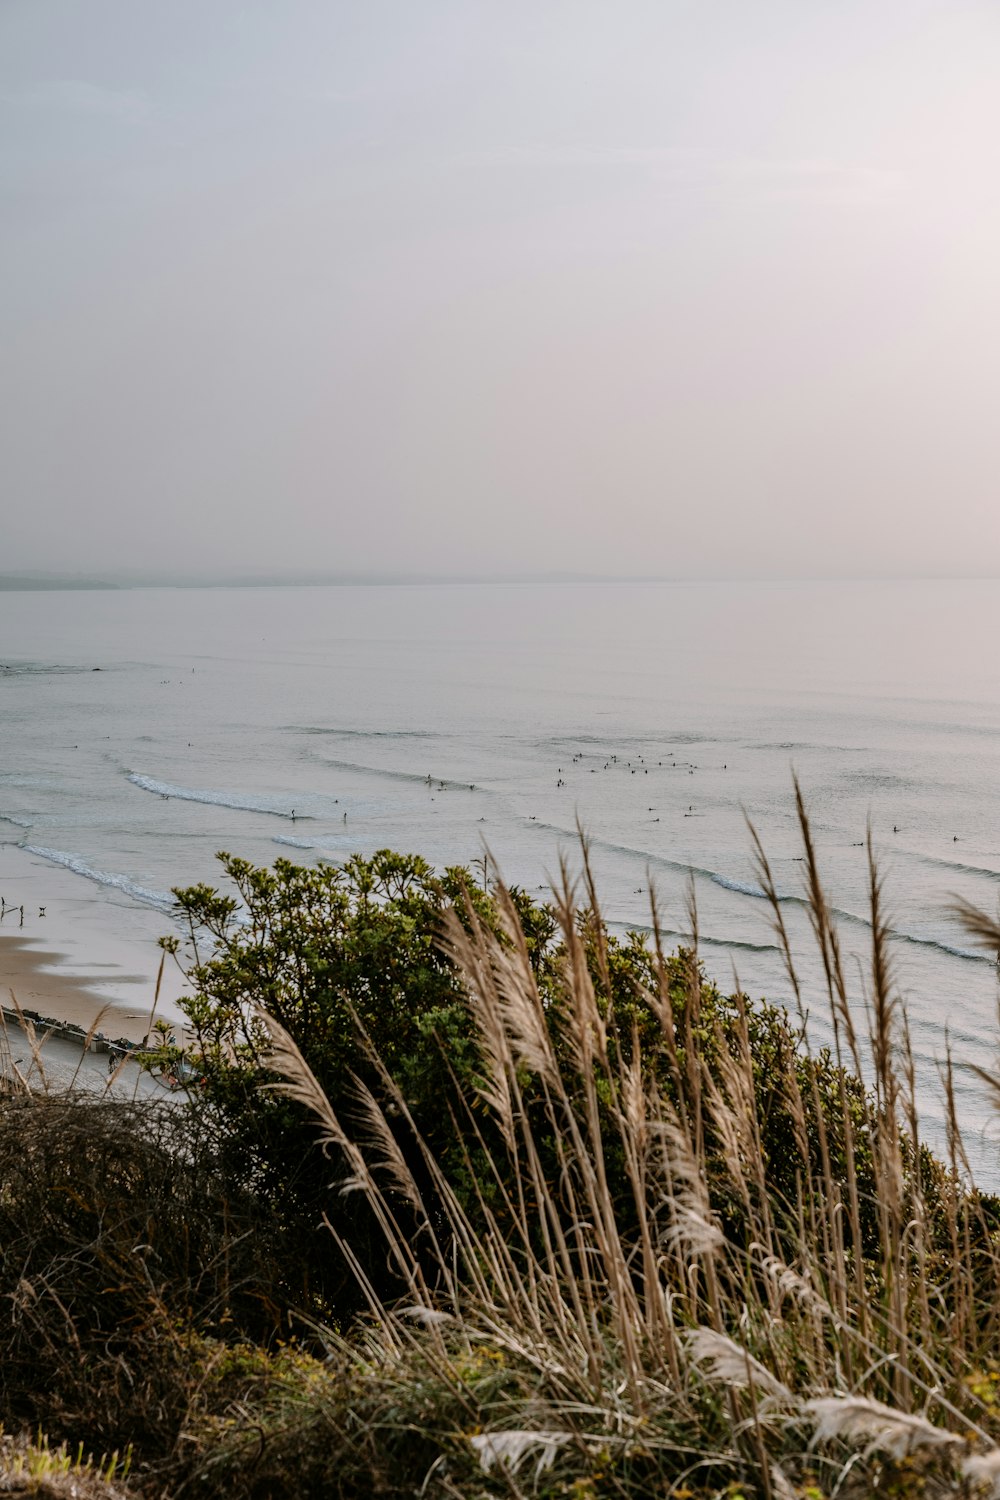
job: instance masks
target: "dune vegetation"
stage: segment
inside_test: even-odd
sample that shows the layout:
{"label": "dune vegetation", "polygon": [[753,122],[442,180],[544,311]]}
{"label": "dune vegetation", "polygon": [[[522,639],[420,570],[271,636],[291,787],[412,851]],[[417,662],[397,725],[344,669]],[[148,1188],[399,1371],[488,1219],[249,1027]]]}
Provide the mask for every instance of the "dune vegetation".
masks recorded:
{"label": "dune vegetation", "polygon": [[[922,1144],[906,1018],[892,979],[881,883],[870,855],[871,951],[864,996],[852,994],[802,803],[799,807],[810,911],[827,992],[803,995],[765,850],[755,850],[799,1013],[721,990],[704,976],[693,900],[686,947],[668,953],[654,935],[611,936],[587,867],[540,904],[499,881],[385,852],[338,867],[263,869],[220,855],[229,886],[177,890],[191,945],[165,939],[164,964],[183,963],[192,985],[185,1003],[200,1079],[181,1103],[150,1104],[11,1086],[0,1101],[0,1410],[8,1434],[0,1492],[47,1495],[429,1497],[718,1497],[1000,1496],[1000,1201],[974,1187],[944,1062],[949,1141],[943,1159]],[[829,1008],[833,1049],[812,1047],[803,1014],[822,1000]],[[996,922],[968,909],[963,917],[978,940],[1000,949]],[[169,1041],[145,1056],[150,1067],[177,1061]]]}

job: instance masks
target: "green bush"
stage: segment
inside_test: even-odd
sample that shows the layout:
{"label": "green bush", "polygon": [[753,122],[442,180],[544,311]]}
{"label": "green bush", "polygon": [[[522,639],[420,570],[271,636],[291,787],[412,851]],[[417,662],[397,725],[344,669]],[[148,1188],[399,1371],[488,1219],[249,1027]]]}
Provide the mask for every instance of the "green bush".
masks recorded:
{"label": "green bush", "polygon": [[[381,1236],[362,1195],[339,1196],[344,1160],[316,1150],[316,1127],[307,1110],[274,1089],[261,1010],[274,1017],[295,1041],[338,1117],[351,1123],[357,1115],[359,1084],[387,1108],[394,1136],[424,1195],[433,1197],[417,1138],[447,1167],[451,1184],[470,1213],[481,1196],[503,1221],[502,1201],[514,1179],[496,1180],[497,1128],[487,1112],[469,1109],[486,1066],[468,1004],[465,980],[441,940],[446,911],[457,911],[467,931],[477,926],[512,953],[518,942],[552,1020],[554,1043],[570,1088],[579,1090],[560,1010],[566,943],[554,909],[514,890],[507,913],[459,867],[437,876],[421,858],[381,851],[372,857],[309,870],[281,860],[268,870],[222,854],[220,859],[237,895],[200,885],[175,892],[192,932],[191,992],[181,998],[207,1085],[198,1106],[214,1123],[218,1154],[232,1178],[268,1200],[299,1239],[292,1300],[318,1299],[331,1319],[351,1316],[362,1304],[354,1274],[331,1249],[324,1217],[357,1256],[381,1295],[392,1296]],[[635,1051],[665,1099],[676,1106],[692,1091],[699,1099],[704,1069],[718,1084],[721,1064],[742,1048],[752,1068],[761,1155],[769,1195],[782,1213],[794,1218],[803,1129],[811,1172],[822,1170],[824,1153],[835,1180],[845,1182],[845,1115],[857,1125],[865,1104],[860,1083],[841,1074],[827,1052],[811,1059],[785,1010],[721,993],[704,975],[692,953],[658,954],[643,936],[611,937],[594,907],[574,917],[612,1052],[628,1060]],[[709,1112],[701,1111],[707,1167],[726,1231],[738,1238],[746,1217],[744,1201],[733,1192],[722,1142]],[[558,1194],[559,1152],[537,1084],[526,1076],[523,1089],[550,1189]],[[855,1131],[854,1164],[861,1202],[860,1221],[869,1250],[877,1235],[869,1144]],[[623,1159],[609,1130],[608,1186],[627,1234],[634,1205]],[[386,1072],[406,1103],[407,1120],[386,1093]],[[664,998],[669,1008],[668,1037],[661,1012]],[[609,1102],[606,1088],[598,1099],[606,1114]],[[408,1224],[405,1203],[394,1208]]]}

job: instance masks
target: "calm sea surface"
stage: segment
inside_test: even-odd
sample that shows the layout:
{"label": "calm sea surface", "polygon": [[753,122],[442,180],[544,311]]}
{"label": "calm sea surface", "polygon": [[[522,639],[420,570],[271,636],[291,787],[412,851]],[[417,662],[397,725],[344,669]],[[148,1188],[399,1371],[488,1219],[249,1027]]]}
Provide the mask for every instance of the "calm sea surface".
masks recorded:
{"label": "calm sea surface", "polygon": [[694,871],[705,963],[718,982],[788,1001],[789,990],[754,871],[743,810],[757,825],[772,860],[821,1041],[825,1000],[809,942],[791,784],[793,767],[803,783],[861,1014],[867,953],[865,834],[869,817],[886,879],[898,986],[907,1001],[928,1129],[940,1131],[937,1072],[947,1030],[960,1071],[960,1101],[978,1171],[996,1185],[996,1139],[983,1089],[962,1067],[997,1060],[997,969],[947,913],[956,892],[995,912],[1000,885],[1000,583],[910,583],[419,586],[0,594],[0,895],[29,902],[24,934],[91,963],[114,993],[108,946],[113,933],[145,982],[156,966],[155,936],[170,929],[169,888],[214,877],[220,848],[260,861],[337,859],[387,846],[420,852],[436,864],[472,861],[486,844],[508,879],[536,890],[556,872],[562,851],[578,866],[575,819],[589,832],[607,916],[622,927],[649,923],[649,881],[657,888],[666,927],[681,940],[689,871]]}

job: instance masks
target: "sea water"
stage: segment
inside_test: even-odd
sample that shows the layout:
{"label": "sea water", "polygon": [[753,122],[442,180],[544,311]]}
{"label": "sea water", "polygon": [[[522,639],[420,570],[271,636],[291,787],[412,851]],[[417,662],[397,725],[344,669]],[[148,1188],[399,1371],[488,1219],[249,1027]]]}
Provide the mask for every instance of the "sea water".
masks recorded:
{"label": "sea water", "polygon": [[384,847],[419,852],[437,866],[491,856],[506,878],[542,895],[565,861],[579,872],[578,824],[587,834],[605,913],[616,930],[649,926],[652,884],[669,942],[685,941],[689,882],[693,878],[705,967],[719,983],[791,1005],[793,997],[752,856],[748,817],[767,848],[800,968],[816,1041],[828,1040],[822,974],[810,942],[791,776],[801,780],[861,1022],[870,943],[865,842],[869,825],[886,884],[896,982],[908,1010],[925,1123],[941,1139],[939,1068],[948,1041],[956,1062],[959,1103],[979,1174],[1000,1182],[987,1093],[968,1066],[996,1062],[997,957],[976,948],[948,909],[958,894],[995,913],[1000,885],[1000,680],[994,654],[1000,631],[1000,583],[550,583],[0,593],[0,834],[7,902],[29,890],[27,934],[100,965],[110,933],[126,944],[139,977],[156,971],[156,935],[172,931],[171,887],[221,878],[214,855],[223,849],[260,863],[335,861]]}

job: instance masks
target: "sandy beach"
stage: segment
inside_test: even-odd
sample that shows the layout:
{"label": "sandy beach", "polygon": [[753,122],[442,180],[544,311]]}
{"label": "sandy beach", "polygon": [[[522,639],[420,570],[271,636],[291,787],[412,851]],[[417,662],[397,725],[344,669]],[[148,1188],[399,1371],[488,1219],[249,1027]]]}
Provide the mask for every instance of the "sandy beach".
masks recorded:
{"label": "sandy beach", "polygon": [[[167,924],[159,913],[138,913],[143,922],[136,936],[134,913],[102,900],[100,889],[12,844],[0,845],[0,892],[7,904],[0,916],[0,1004],[10,1005],[12,993],[19,1007],[88,1029],[95,1023],[105,1035],[141,1041],[148,1029],[160,956],[155,940]],[[177,1027],[182,1019],[173,998],[179,989],[177,969],[168,963],[158,1013]]]}
{"label": "sandy beach", "polygon": [[116,976],[117,985],[133,980],[136,986],[136,1005],[130,1006],[109,999],[100,981],[83,975],[68,965],[64,955],[38,946],[37,940],[0,932],[0,1003],[8,1005],[15,1001],[22,1010],[34,1011],[42,1016],[74,1023],[88,1030],[94,1025],[108,1037],[141,1041],[149,1029],[151,1001],[146,975]]}

